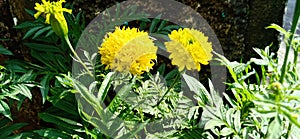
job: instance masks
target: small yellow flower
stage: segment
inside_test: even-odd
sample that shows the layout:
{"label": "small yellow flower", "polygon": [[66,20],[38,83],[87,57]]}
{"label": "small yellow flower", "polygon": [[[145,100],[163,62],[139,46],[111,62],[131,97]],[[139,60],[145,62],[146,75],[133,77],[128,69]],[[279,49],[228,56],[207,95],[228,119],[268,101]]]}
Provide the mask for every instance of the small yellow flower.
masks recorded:
{"label": "small yellow flower", "polygon": [[106,37],[105,37],[101,46],[99,49],[99,53],[101,54],[101,62],[106,65],[106,67],[114,70],[122,72],[127,71],[135,75],[139,75],[145,72],[149,72],[154,64],[153,60],[156,60],[157,47],[155,47],[153,41],[149,37],[147,32],[140,31],[136,28],[131,28],[133,29],[123,27],[122,30],[118,26],[113,33],[108,33]]}
{"label": "small yellow flower", "polygon": [[38,11],[37,12],[34,16],[36,19],[43,13],[45,13],[46,17],[46,19],[45,23],[50,24],[51,24],[52,27],[54,32],[59,36],[62,37],[66,36],[68,33],[68,28],[67,23],[63,14],[63,12],[71,13],[72,11],[72,10],[64,8],[62,8],[62,3],[66,2],[64,1],[66,0],[60,0],[57,2],[52,2],[44,0],[42,0],[42,4],[36,3],[34,9]]}
{"label": "small yellow flower", "polygon": [[169,37],[171,41],[165,43],[167,50],[170,54],[170,59],[172,59],[172,63],[173,65],[177,65],[179,67],[179,71],[181,71],[185,68],[188,70],[196,69],[196,70],[200,71],[201,67],[200,68],[200,63],[204,65],[207,65],[212,58],[212,44],[208,41],[208,37],[207,37],[201,32],[197,30],[185,28],[184,29],[180,29],[177,31],[172,31],[169,35]]}

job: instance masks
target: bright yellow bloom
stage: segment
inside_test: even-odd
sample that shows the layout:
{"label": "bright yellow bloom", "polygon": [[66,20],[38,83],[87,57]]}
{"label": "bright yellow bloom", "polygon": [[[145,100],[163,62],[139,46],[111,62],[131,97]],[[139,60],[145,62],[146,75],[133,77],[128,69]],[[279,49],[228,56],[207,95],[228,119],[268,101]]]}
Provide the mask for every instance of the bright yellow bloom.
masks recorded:
{"label": "bright yellow bloom", "polygon": [[36,3],[34,8],[37,10],[37,13],[33,15],[36,19],[43,13],[45,13],[46,17],[46,19],[45,23],[50,24],[51,24],[52,27],[54,32],[59,36],[62,37],[66,36],[68,33],[68,28],[67,23],[63,14],[63,12],[67,12],[71,14],[72,10],[64,8],[62,8],[62,3],[66,2],[64,1],[66,0],[60,0],[57,2],[52,2],[44,0],[42,0],[42,4]]}
{"label": "bright yellow bloom", "polygon": [[147,32],[140,31],[136,28],[131,28],[133,29],[123,27],[122,30],[118,26],[113,33],[108,33],[106,37],[105,37],[101,46],[99,49],[99,53],[101,54],[101,62],[106,65],[106,68],[110,68],[110,69],[122,72],[127,71],[135,75],[139,75],[145,72],[149,72],[154,64],[153,60],[156,60],[157,47],[155,47],[153,41],[149,37]]}
{"label": "bright yellow bloom", "polygon": [[173,65],[177,65],[179,67],[179,71],[181,71],[185,68],[188,70],[195,69],[199,71],[200,71],[201,67],[200,68],[200,63],[206,65],[207,65],[212,58],[212,46],[211,42],[208,42],[208,37],[207,37],[201,32],[197,30],[185,28],[184,29],[180,29],[177,31],[172,31],[170,35],[169,33],[170,42],[166,42],[165,44],[168,52],[170,52],[170,59],[172,59],[172,63]]}

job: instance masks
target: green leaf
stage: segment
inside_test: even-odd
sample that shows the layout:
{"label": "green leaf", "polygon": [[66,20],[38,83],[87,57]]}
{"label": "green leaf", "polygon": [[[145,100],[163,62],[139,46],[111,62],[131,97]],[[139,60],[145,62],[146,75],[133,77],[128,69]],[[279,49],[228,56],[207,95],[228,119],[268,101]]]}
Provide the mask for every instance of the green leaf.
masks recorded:
{"label": "green leaf", "polygon": [[36,130],[33,132],[38,134],[42,137],[44,137],[48,139],[52,139],[65,138],[72,138],[72,136],[63,132],[62,131],[57,129],[47,128],[48,129],[44,129]]}
{"label": "green leaf", "polygon": [[42,25],[38,26],[32,28],[26,32],[22,39],[26,39],[27,38],[34,34],[35,32],[45,26],[40,26]]}
{"label": "green leaf", "polygon": [[209,120],[205,125],[204,128],[205,130],[210,129],[212,129],[216,127],[219,127],[226,124],[222,121],[217,119],[211,119],[213,120]]}
{"label": "green leaf", "polygon": [[236,131],[239,132],[241,129],[241,120],[240,122],[241,118],[240,120],[241,113],[238,109],[233,116],[234,116],[234,126]]}
{"label": "green leaf", "polygon": [[103,102],[108,92],[111,85],[112,77],[113,79],[114,72],[109,72],[105,77],[102,83],[100,89],[99,87],[98,95],[97,97],[100,103],[104,103]]}
{"label": "green leaf", "polygon": [[25,10],[29,15],[34,16],[35,12],[36,11],[30,10],[25,8]]}
{"label": "green leaf", "polygon": [[60,99],[56,97],[51,97],[47,100],[49,101],[56,107],[72,115],[78,115],[77,106],[76,104],[75,106],[73,101],[67,101],[64,99]]}
{"label": "green leaf", "polygon": [[19,29],[28,28],[29,27],[33,27],[38,25],[42,25],[40,24],[39,24],[29,21],[25,21],[27,22],[24,22],[18,25],[14,26],[14,28]]}
{"label": "green leaf", "polygon": [[28,124],[26,123],[17,123],[9,126],[1,127],[0,130],[1,135],[0,133],[0,138],[3,139],[7,138],[9,135],[13,134],[14,131],[19,129],[25,126],[26,125]]}
{"label": "green leaf", "polygon": [[279,119],[279,115],[278,114],[275,118],[270,124],[268,128],[268,130],[267,139],[276,139],[280,138],[280,137],[282,133],[281,124]]}
{"label": "green leaf", "polygon": [[34,36],[32,38],[34,39],[38,37],[45,32],[51,29],[51,26],[47,26],[43,28],[36,32]]}
{"label": "green leaf", "polygon": [[236,107],[237,105],[235,101],[225,93],[223,93],[223,94],[226,99],[230,104],[232,107]]}
{"label": "green leaf", "polygon": [[48,95],[49,90],[50,88],[50,84],[49,84],[51,79],[52,79],[54,75],[49,73],[47,74],[43,77],[41,81],[41,85],[42,87],[40,89],[42,97],[42,101],[43,103],[44,104]]}
{"label": "green leaf", "polygon": [[11,120],[12,120],[11,116],[10,109],[7,103],[1,100],[0,101],[0,113],[3,114],[3,115]]}
{"label": "green leaf", "polygon": [[208,91],[206,89],[199,81],[192,77],[184,73],[183,75],[182,73],[182,76],[188,86],[190,90],[194,92],[198,97],[199,95],[201,102],[202,100],[202,104],[207,104],[209,102],[213,102]]}
{"label": "green leaf", "polygon": [[163,76],[166,68],[166,64],[164,63],[163,63],[159,66],[158,70],[159,74]]}
{"label": "green leaf", "polygon": [[175,76],[178,74],[178,70],[177,69],[173,69],[173,70],[166,74],[165,76],[165,80],[167,80],[167,81],[172,79],[176,77]]}
{"label": "green leaf", "polygon": [[164,26],[165,28],[165,24],[166,25],[168,21],[164,20],[162,20],[158,28],[156,29],[159,31],[163,29]]}
{"label": "green leaf", "polygon": [[3,118],[1,119],[0,120],[0,128],[5,126],[6,125],[10,122],[12,121],[8,118]]}
{"label": "green leaf", "polygon": [[253,58],[252,58],[249,60],[253,62],[257,65],[268,65],[269,63],[269,61],[268,60]]}
{"label": "green leaf", "polygon": [[9,55],[13,55],[13,53],[7,49],[5,48],[1,45],[0,46],[0,54]]}
{"label": "green leaf", "polygon": [[32,95],[30,91],[27,86],[26,86],[23,84],[16,84],[18,85],[14,85],[10,87],[14,90],[12,91],[20,94],[21,94],[30,99],[32,98]]}
{"label": "green leaf", "polygon": [[29,47],[29,48],[35,50],[43,52],[56,52],[58,53],[62,51],[57,47],[52,45],[43,44],[35,43],[25,43],[23,44]]}
{"label": "green leaf", "polygon": [[223,128],[220,132],[220,135],[224,136],[228,136],[233,133],[234,133],[232,129],[227,127]]}
{"label": "green leaf", "polygon": [[234,126],[233,123],[234,114],[233,116],[234,110],[235,109],[231,108],[230,109],[226,111],[226,116],[225,114],[226,120],[226,121],[229,125],[229,126],[233,127]]}
{"label": "green leaf", "polygon": [[160,22],[160,17],[161,19],[162,14],[159,14],[159,15],[155,17],[152,21],[149,29],[149,33],[151,33],[155,32],[157,24]]}
{"label": "green leaf", "polygon": [[33,80],[36,75],[32,73],[34,72],[32,70],[30,71],[26,71],[28,72],[23,75],[18,79],[17,80],[18,83],[22,83],[30,81],[32,81],[32,78]]}
{"label": "green leaf", "polygon": [[287,37],[288,37],[288,32],[284,29],[278,25],[276,24],[272,24],[269,26],[265,28],[268,29],[274,29],[281,33]]}
{"label": "green leaf", "polygon": [[175,25],[169,25],[165,27],[161,30],[167,30],[165,31],[171,32],[173,30],[179,30],[177,29],[181,28],[181,26]]}
{"label": "green leaf", "polygon": [[47,37],[51,36],[54,32],[53,30],[49,30],[49,32],[44,36]]}
{"label": "green leaf", "polygon": [[63,128],[69,129],[70,130],[74,130],[81,129],[82,125],[79,123],[70,119],[62,117],[57,116],[47,113],[39,113],[39,117],[45,121],[51,123],[55,124],[59,126],[64,130]]}

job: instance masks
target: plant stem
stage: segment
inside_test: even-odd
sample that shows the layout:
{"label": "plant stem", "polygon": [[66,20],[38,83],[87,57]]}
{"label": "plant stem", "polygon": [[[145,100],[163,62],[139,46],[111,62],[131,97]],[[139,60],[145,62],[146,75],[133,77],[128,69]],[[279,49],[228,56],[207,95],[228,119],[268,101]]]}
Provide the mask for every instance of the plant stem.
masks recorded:
{"label": "plant stem", "polygon": [[285,137],[287,139],[289,138],[291,132],[292,124],[289,122],[287,133]]}
{"label": "plant stem", "polygon": [[68,45],[70,49],[74,56],[75,60],[77,60],[84,68],[91,77],[95,77],[94,76],[92,73],[84,63],[73,48],[73,47],[69,40],[68,36],[65,36],[64,38]]}
{"label": "plant stem", "polygon": [[294,14],[291,30],[291,34],[292,33],[289,37],[289,38],[286,50],[283,66],[282,65],[281,72],[280,83],[283,83],[286,71],[288,58],[289,57],[289,53],[290,49],[293,44],[292,44],[294,37],[295,32],[299,22],[297,21],[299,21],[300,11],[300,0],[297,0],[296,3]]}
{"label": "plant stem", "polygon": [[164,97],[169,93],[167,92],[171,92],[170,91],[175,85],[179,77],[180,73],[177,73],[175,78],[172,84],[164,94],[161,99],[160,99],[156,105],[156,107],[160,105],[159,104],[163,101]]}
{"label": "plant stem", "polygon": [[294,50],[294,71],[296,74],[297,70],[298,58],[299,44],[297,43]]}

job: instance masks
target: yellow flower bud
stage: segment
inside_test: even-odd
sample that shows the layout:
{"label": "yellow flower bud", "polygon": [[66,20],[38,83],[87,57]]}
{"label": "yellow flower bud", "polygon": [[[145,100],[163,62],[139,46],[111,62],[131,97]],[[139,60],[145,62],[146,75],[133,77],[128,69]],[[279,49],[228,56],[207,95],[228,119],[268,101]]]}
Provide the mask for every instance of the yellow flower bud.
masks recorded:
{"label": "yellow flower bud", "polygon": [[63,12],[67,12],[71,14],[72,10],[64,8],[62,8],[62,3],[66,1],[65,0],[61,0],[56,2],[52,2],[44,0],[42,0],[42,4],[36,3],[34,8],[38,11],[34,16],[36,18],[37,18],[43,13],[45,13],[46,17],[45,23],[50,24],[53,30],[58,36],[63,37],[67,35],[68,35],[68,28],[66,20],[63,14]]}
{"label": "yellow flower bud", "polygon": [[50,23],[53,30],[58,36],[63,37],[67,35],[68,35],[68,26],[63,14],[64,13],[56,13],[58,14],[51,15],[50,18]]}

